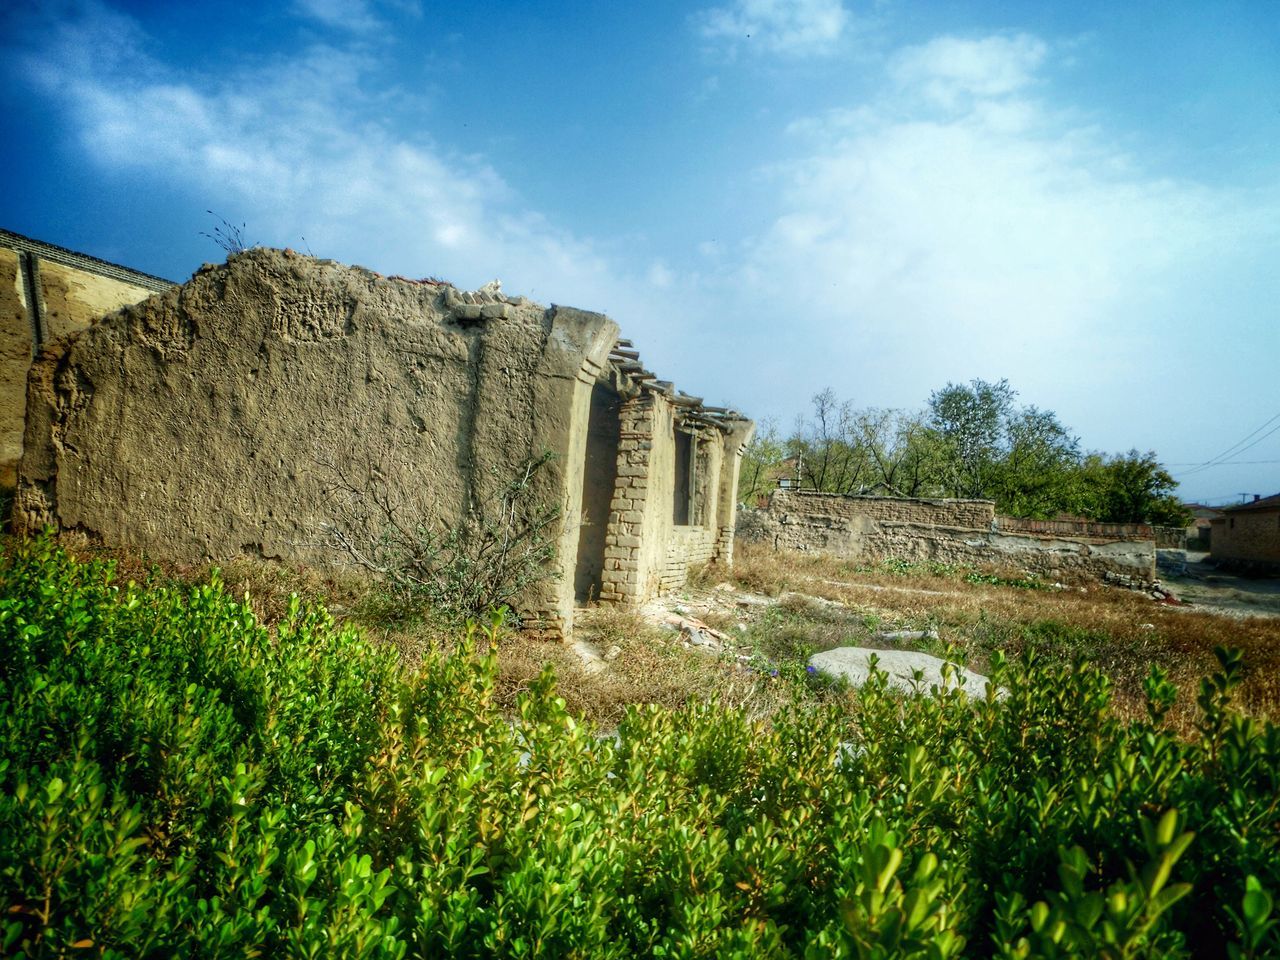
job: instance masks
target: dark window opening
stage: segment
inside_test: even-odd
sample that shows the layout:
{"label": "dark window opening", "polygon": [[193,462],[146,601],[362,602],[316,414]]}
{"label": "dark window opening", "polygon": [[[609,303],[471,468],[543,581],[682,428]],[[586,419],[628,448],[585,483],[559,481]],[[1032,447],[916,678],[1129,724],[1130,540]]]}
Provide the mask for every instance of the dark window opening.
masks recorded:
{"label": "dark window opening", "polygon": [[577,560],[575,568],[575,599],[581,605],[597,599],[603,586],[604,557],[608,525],[617,477],[617,459],[619,454],[621,401],[618,395],[608,384],[597,382],[592,391],[585,455]]}
{"label": "dark window opening", "polygon": [[675,475],[673,517],[675,525],[689,525],[692,521],[692,498],[694,487],[694,461],[696,444],[692,435],[677,429],[675,433]]}

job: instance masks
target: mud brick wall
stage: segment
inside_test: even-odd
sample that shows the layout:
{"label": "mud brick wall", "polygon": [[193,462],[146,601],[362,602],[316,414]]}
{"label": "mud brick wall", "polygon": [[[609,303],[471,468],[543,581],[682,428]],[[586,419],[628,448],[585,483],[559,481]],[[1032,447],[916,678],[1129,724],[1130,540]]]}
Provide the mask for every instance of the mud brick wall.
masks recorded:
{"label": "mud brick wall", "polygon": [[690,568],[706,564],[716,558],[717,530],[701,527],[676,527],[668,544],[666,555],[657,573],[659,590],[663,592],[683,586],[687,580]]}
{"label": "mud brick wall", "polygon": [[623,404],[620,414],[620,435],[615,487],[606,539],[604,567],[600,600],[608,602],[623,602],[639,600],[643,593],[641,566],[644,525],[650,498],[650,482],[656,397],[650,393],[642,393]]}
{"label": "mud brick wall", "polygon": [[767,507],[760,511],[740,511],[743,535],[769,543],[776,549],[824,552],[871,562],[892,558],[916,562],[931,561],[960,565],[990,564],[1013,567],[1053,579],[1101,579],[1109,572],[1149,581],[1155,578],[1155,541],[1067,537],[1003,532],[995,528],[994,504],[989,501],[959,500],[927,500],[845,496],[780,490],[773,492]]}
{"label": "mud brick wall", "polygon": [[35,354],[50,341],[86,328],[98,318],[125,305],[137,303],[173,285],[167,281],[0,229],[0,488],[12,488],[16,482],[18,463],[22,455],[28,376]]}

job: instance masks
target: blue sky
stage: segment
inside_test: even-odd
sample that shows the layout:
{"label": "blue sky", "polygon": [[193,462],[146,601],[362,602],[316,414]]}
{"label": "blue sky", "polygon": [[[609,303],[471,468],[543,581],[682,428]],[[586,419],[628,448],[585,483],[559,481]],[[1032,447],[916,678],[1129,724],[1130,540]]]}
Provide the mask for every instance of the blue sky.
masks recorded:
{"label": "blue sky", "polygon": [[0,141],[7,187],[0,195],[0,226],[179,280],[222,253],[206,237],[218,214],[245,226],[249,239],[411,276],[441,276],[469,289],[498,277],[509,292],[611,313],[656,372],[695,394],[788,425],[826,385],[860,406],[919,408],[945,382],[1007,377],[1025,402],[1055,410],[1089,450],[1153,449],[1184,478],[1183,496],[1222,501],[1280,491],[1280,399],[1280,3],[1257,2],[949,2],[778,0],[438,4],[415,0],[306,0],[277,4],[68,1],[0,12]]}

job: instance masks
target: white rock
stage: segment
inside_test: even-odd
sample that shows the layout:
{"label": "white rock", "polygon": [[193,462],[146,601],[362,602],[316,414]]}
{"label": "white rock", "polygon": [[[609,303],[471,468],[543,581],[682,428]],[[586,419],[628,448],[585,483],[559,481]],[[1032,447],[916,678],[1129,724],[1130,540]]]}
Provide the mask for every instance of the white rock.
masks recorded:
{"label": "white rock", "polygon": [[[928,692],[931,686],[943,687],[942,668],[946,660],[923,653],[901,650],[883,650],[855,647],[841,647],[812,655],[809,663],[822,673],[846,679],[855,686],[862,686],[870,676],[872,656],[879,658],[875,668],[888,674],[888,686],[906,692]],[[964,691],[972,696],[985,696],[988,678],[954,664],[951,686],[962,683]],[[922,674],[918,689],[913,674],[918,670]]]}

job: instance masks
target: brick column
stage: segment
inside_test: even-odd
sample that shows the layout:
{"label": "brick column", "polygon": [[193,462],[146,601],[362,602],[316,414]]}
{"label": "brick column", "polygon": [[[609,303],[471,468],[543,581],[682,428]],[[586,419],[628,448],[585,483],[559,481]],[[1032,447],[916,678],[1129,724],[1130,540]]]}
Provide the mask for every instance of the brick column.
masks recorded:
{"label": "brick column", "polygon": [[616,483],[607,531],[600,600],[611,603],[630,603],[642,598],[641,561],[642,528],[649,491],[649,479],[655,412],[653,396],[646,392],[626,401],[620,411],[620,436]]}

